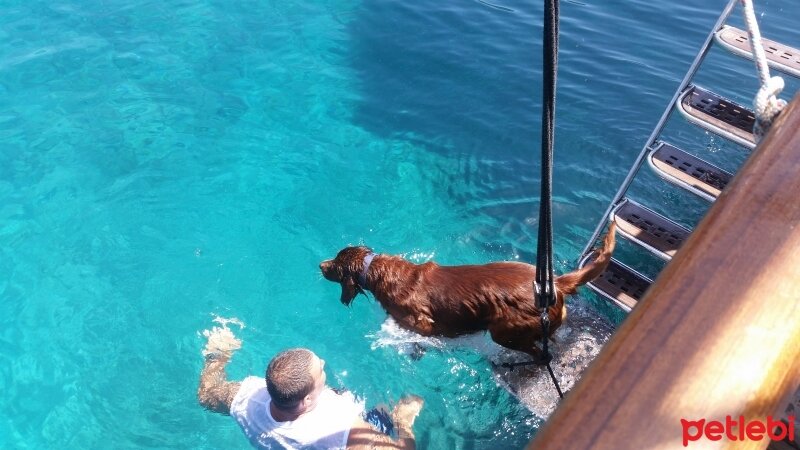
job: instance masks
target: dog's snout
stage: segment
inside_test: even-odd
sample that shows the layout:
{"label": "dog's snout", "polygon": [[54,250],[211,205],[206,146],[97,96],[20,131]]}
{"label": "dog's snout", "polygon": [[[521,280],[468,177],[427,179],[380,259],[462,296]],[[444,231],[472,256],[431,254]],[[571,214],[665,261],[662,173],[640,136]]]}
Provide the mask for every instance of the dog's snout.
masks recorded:
{"label": "dog's snout", "polygon": [[333,281],[339,281],[336,272],[333,260],[323,260],[319,265],[322,276],[328,280]]}

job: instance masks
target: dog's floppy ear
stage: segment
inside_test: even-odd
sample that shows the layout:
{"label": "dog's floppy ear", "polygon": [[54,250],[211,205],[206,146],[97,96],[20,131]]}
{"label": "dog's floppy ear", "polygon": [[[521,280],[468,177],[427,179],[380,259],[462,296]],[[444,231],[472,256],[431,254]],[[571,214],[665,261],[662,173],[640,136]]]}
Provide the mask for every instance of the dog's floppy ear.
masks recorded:
{"label": "dog's floppy ear", "polygon": [[340,282],[342,291],[340,300],[344,305],[349,306],[357,294],[364,293],[360,286],[356,282],[352,276],[348,276]]}

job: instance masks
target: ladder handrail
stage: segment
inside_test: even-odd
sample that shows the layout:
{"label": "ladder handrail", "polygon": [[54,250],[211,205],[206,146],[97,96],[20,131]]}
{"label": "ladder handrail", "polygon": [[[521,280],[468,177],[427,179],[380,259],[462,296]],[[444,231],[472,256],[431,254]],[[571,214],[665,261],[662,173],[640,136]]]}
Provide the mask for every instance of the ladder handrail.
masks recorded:
{"label": "ladder handrail", "polygon": [[649,150],[650,146],[654,143],[666,124],[674,109],[676,101],[693,78],[711,46],[716,33],[726,22],[738,0],[730,0],[719,17],[704,43],[661,117],[656,126],[637,157],[632,167],[597,226],[593,234],[582,251],[578,259],[579,261],[590,251],[606,224],[611,212],[624,195],[641,167]]}

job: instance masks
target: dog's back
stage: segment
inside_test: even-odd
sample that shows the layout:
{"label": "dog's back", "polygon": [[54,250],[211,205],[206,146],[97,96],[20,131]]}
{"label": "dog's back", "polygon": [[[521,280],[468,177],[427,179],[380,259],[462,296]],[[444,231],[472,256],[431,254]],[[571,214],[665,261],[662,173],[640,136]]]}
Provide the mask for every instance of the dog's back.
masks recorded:
{"label": "dog's back", "polygon": [[[488,328],[494,323],[494,327],[514,326],[518,322],[538,321],[540,311],[536,308],[533,291],[533,282],[536,272],[536,266],[517,262],[499,262],[482,265],[454,266],[436,266],[429,271],[428,286],[437,285],[435,296],[429,289],[426,301],[430,301],[430,311],[433,321],[439,317],[439,327],[447,329],[447,335],[460,334]],[[600,248],[596,250],[594,259],[584,267],[556,278],[555,282],[557,293],[551,331],[555,331],[566,317],[565,296],[576,294],[579,287],[595,279],[606,270],[614,250],[616,225],[612,222]]]}
{"label": "dog's back", "polygon": [[[443,305],[431,305],[448,307],[453,302],[461,303],[465,301],[477,303],[487,301],[493,305],[506,298],[527,299],[533,296],[533,282],[536,272],[536,266],[519,262],[495,262],[481,265],[441,266],[432,263],[425,283],[428,287],[427,297],[433,301]],[[615,230],[616,224],[612,223],[601,247],[595,250],[596,257],[582,268],[556,278],[555,283],[557,290],[564,295],[572,295],[577,293],[577,288],[593,280],[605,271],[610,261],[615,245]],[[513,306],[525,312],[530,312],[524,303]],[[431,291],[431,286],[436,286],[437,295]]]}
{"label": "dog's back", "polygon": [[529,264],[513,262],[496,262],[481,265],[441,266],[436,265],[426,274],[425,281],[419,300],[419,304],[427,304],[429,313],[440,333],[452,336],[486,330],[490,322],[505,314],[504,310],[512,309],[523,314],[535,314],[534,304],[523,299],[532,299],[533,293],[532,281],[535,276],[535,267]]}

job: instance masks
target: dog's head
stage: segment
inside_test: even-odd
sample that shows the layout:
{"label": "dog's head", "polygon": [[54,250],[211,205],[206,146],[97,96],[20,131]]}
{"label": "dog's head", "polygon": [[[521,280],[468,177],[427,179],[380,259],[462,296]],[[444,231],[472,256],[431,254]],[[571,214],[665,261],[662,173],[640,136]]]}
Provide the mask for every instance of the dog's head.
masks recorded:
{"label": "dog's head", "polygon": [[349,306],[357,294],[364,292],[358,282],[359,275],[363,269],[365,257],[372,252],[370,248],[363,246],[347,247],[341,250],[333,260],[326,260],[320,263],[320,268],[323,275],[327,280],[340,283],[342,291],[340,300],[344,305]]}

